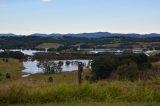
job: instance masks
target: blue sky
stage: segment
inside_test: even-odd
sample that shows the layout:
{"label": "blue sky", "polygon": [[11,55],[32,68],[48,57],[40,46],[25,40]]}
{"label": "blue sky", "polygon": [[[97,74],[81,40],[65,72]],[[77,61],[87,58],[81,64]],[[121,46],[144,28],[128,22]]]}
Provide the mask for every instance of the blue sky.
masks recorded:
{"label": "blue sky", "polygon": [[20,34],[43,33],[73,33],[94,32],[101,31],[117,33],[160,33],[160,0],[0,0],[0,33],[11,33]]}

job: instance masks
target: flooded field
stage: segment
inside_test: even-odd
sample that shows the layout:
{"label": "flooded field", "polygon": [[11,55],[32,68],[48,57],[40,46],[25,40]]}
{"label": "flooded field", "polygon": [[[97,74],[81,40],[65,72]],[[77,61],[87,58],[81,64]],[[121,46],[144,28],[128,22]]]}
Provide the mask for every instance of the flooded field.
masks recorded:
{"label": "flooded field", "polygon": [[[60,67],[62,72],[67,71],[73,71],[78,70],[78,63],[81,62],[84,66],[84,68],[91,68],[91,60],[55,60],[54,63],[57,64],[61,63]],[[24,61],[23,64],[25,68],[25,69],[21,71],[24,73],[23,77],[27,76],[27,75],[39,73],[44,73],[44,69],[43,67],[39,67],[39,64],[40,62],[36,60],[34,61]]]}

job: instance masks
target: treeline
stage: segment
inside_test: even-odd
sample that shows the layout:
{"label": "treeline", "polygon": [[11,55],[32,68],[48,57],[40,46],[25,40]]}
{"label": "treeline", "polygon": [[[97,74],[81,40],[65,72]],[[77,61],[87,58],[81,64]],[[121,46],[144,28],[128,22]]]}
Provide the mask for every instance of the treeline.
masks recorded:
{"label": "treeline", "polygon": [[[102,45],[109,43],[125,43],[127,44],[129,42],[158,42],[160,41],[160,37],[146,38],[141,38],[123,37],[111,37],[93,38],[89,38],[67,37],[65,36],[61,37],[47,37],[29,36],[17,36],[15,37],[0,37],[0,49],[36,49],[36,48],[39,44],[46,43],[58,43],[62,44],[66,47],[72,46],[72,47],[76,45],[76,44],[80,44],[81,45],[85,48],[90,47],[94,47],[98,45]],[[63,47],[59,48],[62,49],[62,48]],[[101,47],[103,46],[99,46]]]}
{"label": "treeline", "polygon": [[144,54],[124,54],[120,55],[112,55],[100,56],[93,59],[92,66],[92,76],[88,77],[88,79],[93,80],[99,80],[110,79],[127,80],[134,81],[140,79],[144,80],[149,79],[155,78],[157,73],[156,74],[157,70],[152,70],[152,61],[159,61],[157,60],[156,60],[152,57],[148,57]]}
{"label": "treeline", "polygon": [[67,60],[82,59],[92,59],[97,56],[104,55],[106,54],[95,54],[81,53],[36,53],[33,57],[34,60]]}
{"label": "treeline", "polygon": [[0,52],[0,58],[11,58],[20,59],[24,59],[26,57],[22,52],[16,51],[3,51],[5,52]]}

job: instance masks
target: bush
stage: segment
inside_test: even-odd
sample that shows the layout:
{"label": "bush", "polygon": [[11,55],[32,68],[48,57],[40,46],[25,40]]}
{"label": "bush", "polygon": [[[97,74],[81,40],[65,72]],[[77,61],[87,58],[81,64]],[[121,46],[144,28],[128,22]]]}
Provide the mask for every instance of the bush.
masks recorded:
{"label": "bush", "polygon": [[49,77],[48,80],[49,82],[53,82],[53,77]]}
{"label": "bush", "polygon": [[6,73],[6,79],[10,79],[11,77],[12,76],[8,73]]}
{"label": "bush", "polygon": [[117,65],[115,58],[116,57],[112,57],[108,56],[107,57],[103,57],[97,58],[94,60],[93,59],[92,66],[92,73],[94,78],[95,76],[95,79],[99,80],[109,78],[112,71],[116,69],[116,63]]}
{"label": "bush", "polygon": [[5,62],[8,62],[10,60],[6,59]]}
{"label": "bush", "polygon": [[117,71],[117,75],[119,80],[128,80],[133,81],[138,79],[139,74],[137,64],[136,64],[132,62],[132,63],[122,65],[118,67]]}

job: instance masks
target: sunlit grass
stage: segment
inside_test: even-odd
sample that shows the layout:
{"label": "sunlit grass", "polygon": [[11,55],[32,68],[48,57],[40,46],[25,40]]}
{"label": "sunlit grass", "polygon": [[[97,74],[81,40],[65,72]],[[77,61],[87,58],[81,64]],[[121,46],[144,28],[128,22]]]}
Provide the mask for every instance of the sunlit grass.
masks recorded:
{"label": "sunlit grass", "polygon": [[39,45],[38,44],[37,48],[55,48],[55,49],[61,46],[63,46],[63,44],[55,43],[44,43]]}

